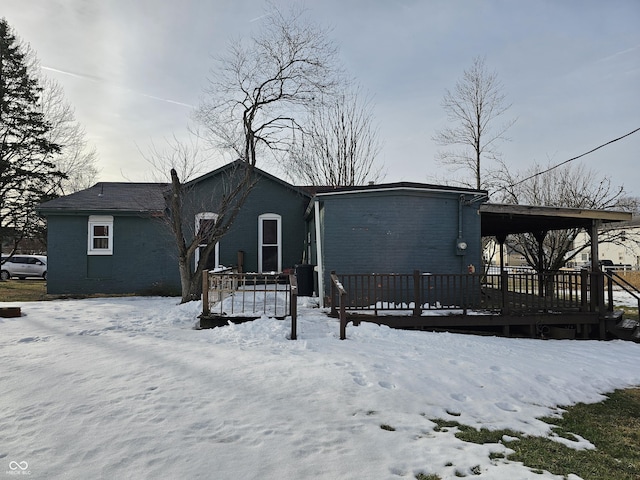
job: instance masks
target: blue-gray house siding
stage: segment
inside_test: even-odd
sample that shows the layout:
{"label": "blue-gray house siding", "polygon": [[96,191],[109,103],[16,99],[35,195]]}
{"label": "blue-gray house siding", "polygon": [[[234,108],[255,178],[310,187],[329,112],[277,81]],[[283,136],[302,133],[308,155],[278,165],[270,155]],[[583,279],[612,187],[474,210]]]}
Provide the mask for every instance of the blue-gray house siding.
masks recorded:
{"label": "blue-gray house siding", "polygon": [[[281,232],[281,270],[292,268],[302,261],[304,245],[305,229],[304,211],[309,201],[310,195],[266,173],[256,169],[255,183],[232,226],[219,243],[219,263],[224,266],[236,266],[238,262],[238,252],[242,252],[244,261],[243,268],[244,272],[257,272],[262,270],[259,265],[259,220],[261,216],[271,214],[279,217]],[[215,206],[219,204],[220,198],[230,181],[228,176],[214,172],[192,182],[189,194],[192,204],[186,217],[190,223],[185,227],[193,229],[195,224],[194,220],[197,213],[208,211],[215,214]]]}
{"label": "blue-gray house siding", "polygon": [[51,294],[91,294],[95,293],[116,294],[128,293],[149,294],[176,294],[180,292],[180,286],[174,245],[164,225],[156,218],[117,214],[113,216],[113,255],[87,255],[87,229],[89,214],[84,215],[51,215],[47,216],[48,236],[48,268],[47,291]]}
{"label": "blue-gray house siding", "polygon": [[[464,273],[470,265],[481,266],[481,225],[478,207],[486,198],[486,192],[405,182],[394,184],[333,188],[297,188],[261,170],[254,169],[255,183],[233,223],[218,244],[216,259],[208,258],[207,266],[241,267],[246,272],[284,271],[304,262],[316,266],[320,274],[315,280],[313,290],[322,295],[329,289],[329,271],[334,270],[340,273],[410,273],[417,269],[425,273]],[[101,183],[91,188],[42,204],[38,210],[48,220],[48,292],[55,294],[130,293],[178,293],[180,288],[175,242],[164,218],[169,187],[165,184]],[[185,184],[183,226],[187,240],[193,237],[199,217],[216,218],[218,206],[244,164],[235,162]],[[88,234],[91,215],[112,218],[112,251],[90,252]],[[278,264],[261,261],[259,257],[273,254],[275,246],[259,235],[261,226],[271,228],[278,224],[280,233],[276,242],[281,256]],[[457,247],[461,240],[468,245],[463,251]]]}
{"label": "blue-gray house siding", "polygon": [[[180,284],[175,241],[163,217],[166,206],[165,197],[169,185],[163,184],[100,183],[88,189],[42,204],[38,212],[48,219],[48,293],[55,294],[132,293],[180,294]],[[304,211],[310,199],[308,194],[262,171],[255,169],[255,184],[230,229],[219,243],[218,265],[238,267],[238,252],[243,251],[243,271],[259,271],[259,220],[261,215],[270,214],[270,218],[277,218],[281,231],[279,241],[281,270],[292,268],[303,259],[305,228]],[[183,226],[187,240],[193,238],[197,214],[206,212],[217,215],[221,197],[230,184],[229,172],[233,172],[235,162],[185,184]],[[113,218],[112,233],[112,252],[94,255],[88,251],[89,219],[92,215]]]}
{"label": "blue-gray house siding", "polygon": [[[410,273],[416,270],[426,273],[466,273],[470,264],[479,269],[481,262],[481,223],[478,211],[481,200],[487,197],[480,191],[428,187],[394,186],[387,188],[381,186],[377,189],[319,193],[316,198],[320,205],[322,266],[325,293],[330,286],[329,273],[333,270],[341,274],[360,273]],[[461,240],[466,243],[466,249],[462,250],[457,247]]]}

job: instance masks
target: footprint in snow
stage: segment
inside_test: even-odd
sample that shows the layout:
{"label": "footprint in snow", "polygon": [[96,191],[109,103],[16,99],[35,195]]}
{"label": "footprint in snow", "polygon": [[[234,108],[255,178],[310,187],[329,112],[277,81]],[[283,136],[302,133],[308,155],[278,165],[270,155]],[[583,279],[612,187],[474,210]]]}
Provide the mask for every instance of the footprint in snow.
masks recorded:
{"label": "footprint in snow", "polygon": [[357,384],[364,387],[369,385],[365,378],[361,373],[357,372],[350,372],[351,376],[353,377],[353,381]]}
{"label": "footprint in snow", "polygon": [[510,412],[518,412],[520,409],[514,405],[511,404],[507,402],[497,402],[495,405],[499,408],[505,411]]}
{"label": "footprint in snow", "polygon": [[49,341],[50,337],[43,337],[36,336],[32,337],[25,337],[17,341],[19,342],[16,343],[29,343],[44,342]]}
{"label": "footprint in snow", "polygon": [[462,393],[454,393],[450,395],[452,399],[453,399],[460,402],[465,402],[469,400],[469,397],[466,395]]}
{"label": "footprint in snow", "polygon": [[388,382],[384,381],[380,381],[382,382],[379,382],[379,386],[386,389],[395,389],[397,388],[395,384]]}

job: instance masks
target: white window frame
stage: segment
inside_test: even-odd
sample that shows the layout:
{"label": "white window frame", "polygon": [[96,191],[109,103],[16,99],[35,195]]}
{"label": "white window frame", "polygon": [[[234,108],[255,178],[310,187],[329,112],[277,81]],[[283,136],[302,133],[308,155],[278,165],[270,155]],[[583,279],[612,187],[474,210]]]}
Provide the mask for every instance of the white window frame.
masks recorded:
{"label": "white window frame", "polygon": [[[88,236],[87,255],[113,255],[113,234],[114,220],[113,216],[95,215],[90,215],[88,221]],[[94,238],[107,238],[108,244],[108,248],[98,248],[94,247]],[[94,226],[107,226],[107,237],[94,235]]]}
{"label": "white window frame", "polygon": [[[195,215],[195,233],[199,232],[200,224],[201,220],[213,220],[217,222],[219,215],[215,213],[211,212],[201,212]],[[200,247],[206,247],[207,244],[199,244],[197,249],[195,250],[194,259],[194,268],[198,268],[197,267],[200,257]],[[219,253],[219,242],[216,243],[214,250],[214,254],[215,268],[218,268],[220,266]]]}
{"label": "white window frame", "polygon": [[262,240],[263,238],[263,220],[277,220],[277,254],[278,258],[277,263],[277,271],[278,273],[282,271],[282,218],[280,215],[273,213],[260,214],[258,218],[258,273],[269,273],[267,272],[263,272],[263,246],[275,246],[272,244],[263,244]]}

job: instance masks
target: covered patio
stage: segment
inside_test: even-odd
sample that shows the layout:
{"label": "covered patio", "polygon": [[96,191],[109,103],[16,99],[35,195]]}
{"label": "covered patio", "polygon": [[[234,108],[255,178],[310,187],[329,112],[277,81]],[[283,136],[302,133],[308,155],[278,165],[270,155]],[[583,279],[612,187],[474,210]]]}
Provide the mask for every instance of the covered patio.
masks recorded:
{"label": "covered patio", "polygon": [[[406,328],[471,331],[479,333],[544,337],[565,329],[571,337],[606,339],[621,315],[613,311],[611,288],[614,278],[605,283],[606,274],[595,261],[592,270],[549,272],[541,266],[528,272],[508,272],[504,266],[503,246],[509,234],[532,233],[541,245],[549,231],[573,228],[583,229],[592,237],[591,258],[598,258],[598,231],[603,224],[631,220],[631,214],[627,212],[498,204],[483,204],[480,208],[482,237],[496,237],[500,247],[500,260],[499,273],[470,272],[466,275],[421,273],[417,271],[407,275],[389,274],[343,275],[334,272],[331,304],[333,313],[342,319],[341,338],[347,322],[369,321],[399,328]],[[605,293],[605,284],[610,288],[608,303]]]}

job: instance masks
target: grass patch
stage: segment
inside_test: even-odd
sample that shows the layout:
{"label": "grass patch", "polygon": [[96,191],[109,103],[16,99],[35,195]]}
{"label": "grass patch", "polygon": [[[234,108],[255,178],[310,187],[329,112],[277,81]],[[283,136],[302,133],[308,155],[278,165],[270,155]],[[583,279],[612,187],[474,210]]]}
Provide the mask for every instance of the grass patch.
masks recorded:
{"label": "grass patch", "polygon": [[521,462],[536,472],[545,470],[557,475],[575,474],[586,480],[640,480],[640,388],[614,391],[604,402],[593,404],[580,404],[564,408],[565,412],[561,418],[552,417],[540,419],[553,426],[554,434],[574,440],[573,433],[587,439],[596,446],[596,450],[574,450],[548,438],[526,436],[509,430],[491,431],[484,429],[479,430],[454,422],[437,419],[433,420],[436,424],[435,431],[445,431],[446,428],[457,427],[456,437],[464,441],[475,443],[498,443],[504,435],[519,438],[517,442],[509,442],[508,446],[515,452],[507,457],[508,460]]}
{"label": "grass patch", "polygon": [[640,272],[638,271],[625,271],[621,272],[617,272],[618,274],[628,282],[634,286],[636,287],[634,288],[640,289]]}
{"label": "grass patch", "polygon": [[39,301],[47,299],[46,288],[46,281],[40,280],[19,280],[14,279],[6,281],[0,281],[0,301],[7,302]]}
{"label": "grass patch", "polygon": [[622,310],[624,313],[624,318],[638,319],[638,307],[622,306],[616,306],[615,309],[618,310]]}
{"label": "grass patch", "polygon": [[380,428],[387,431],[393,431],[397,430],[395,428],[391,426],[386,424],[382,424],[381,426],[380,424]]}
{"label": "grass patch", "polygon": [[89,294],[63,294],[55,295],[47,294],[46,286],[47,284],[45,280],[30,279],[24,280],[13,279],[6,281],[0,281],[0,301],[5,302],[24,302],[63,299],[109,298],[115,297],[146,296],[179,296],[179,292],[177,293],[161,285],[155,285],[145,291],[137,293],[119,294],[105,294],[101,293]]}
{"label": "grass patch", "polygon": [[414,477],[418,480],[442,480],[440,476],[435,474],[429,474],[419,473]]}

